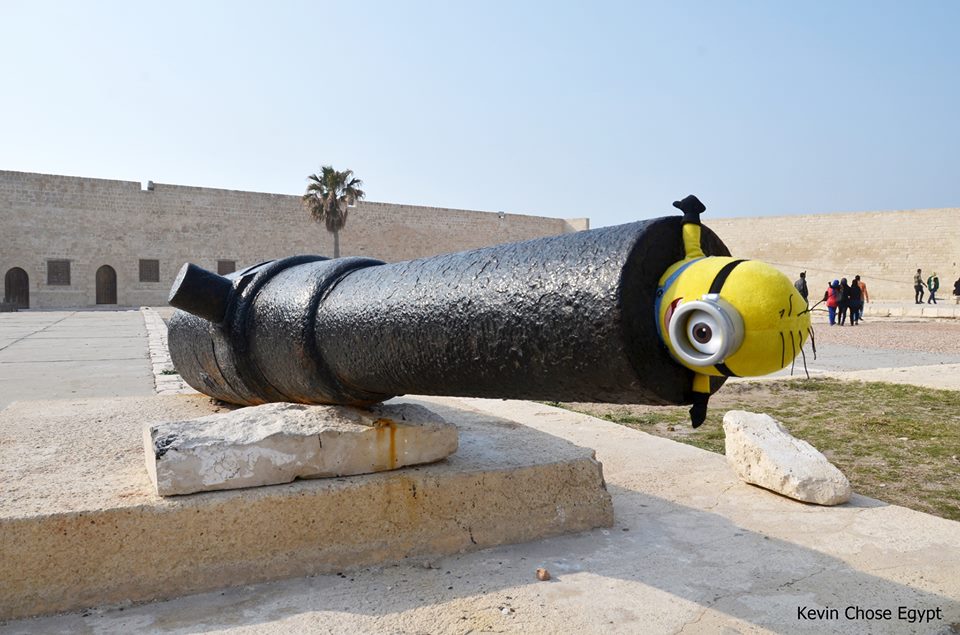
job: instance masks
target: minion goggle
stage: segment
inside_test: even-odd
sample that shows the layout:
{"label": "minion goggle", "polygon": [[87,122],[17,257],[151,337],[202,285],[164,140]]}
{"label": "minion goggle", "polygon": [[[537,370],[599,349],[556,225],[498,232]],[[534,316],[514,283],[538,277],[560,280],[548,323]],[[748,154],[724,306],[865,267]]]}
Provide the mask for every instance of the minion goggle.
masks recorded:
{"label": "minion goggle", "polygon": [[736,353],[743,341],[745,329],[742,317],[734,307],[717,293],[707,293],[697,300],[679,303],[669,322],[668,333],[673,352],[682,362],[695,367],[719,366],[722,373],[724,360]]}

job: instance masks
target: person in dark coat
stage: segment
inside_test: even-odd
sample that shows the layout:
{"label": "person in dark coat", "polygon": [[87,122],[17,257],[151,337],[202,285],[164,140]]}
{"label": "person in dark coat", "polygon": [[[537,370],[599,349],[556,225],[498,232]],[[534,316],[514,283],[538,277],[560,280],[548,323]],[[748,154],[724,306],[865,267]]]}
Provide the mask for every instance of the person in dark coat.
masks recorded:
{"label": "person in dark coat", "polygon": [[807,284],[806,279],[806,271],[799,273],[799,279],[793,284],[804,300],[804,301],[808,303],[808,297],[809,293]]}
{"label": "person in dark coat", "polygon": [[842,278],[837,293],[837,302],[839,317],[839,323],[842,327],[844,325],[849,307],[849,299],[850,287],[846,278]]}
{"label": "person in dark coat", "polygon": [[850,314],[850,325],[853,326],[858,324],[860,319],[860,314],[862,310],[863,303],[862,292],[859,286],[856,282],[848,287],[848,302]]}
{"label": "person in dark coat", "polygon": [[922,270],[918,268],[914,278],[915,300],[916,305],[923,303],[924,289],[926,286],[922,279]]}

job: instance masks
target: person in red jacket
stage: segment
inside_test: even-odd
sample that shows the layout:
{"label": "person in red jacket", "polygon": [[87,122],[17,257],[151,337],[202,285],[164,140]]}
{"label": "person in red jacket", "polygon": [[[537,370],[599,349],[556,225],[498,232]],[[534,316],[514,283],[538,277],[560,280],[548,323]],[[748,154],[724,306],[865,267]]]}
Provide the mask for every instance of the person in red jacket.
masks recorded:
{"label": "person in red jacket", "polygon": [[838,280],[834,280],[832,283],[828,282],[827,288],[824,294],[823,299],[827,304],[830,326],[834,325],[836,320],[837,305],[838,305],[836,290],[840,285]]}

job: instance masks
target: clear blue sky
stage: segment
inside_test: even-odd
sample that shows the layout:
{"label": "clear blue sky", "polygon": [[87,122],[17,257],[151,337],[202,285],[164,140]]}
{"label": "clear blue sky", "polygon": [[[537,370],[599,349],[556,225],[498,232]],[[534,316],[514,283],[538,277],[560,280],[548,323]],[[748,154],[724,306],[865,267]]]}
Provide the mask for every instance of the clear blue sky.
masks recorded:
{"label": "clear blue sky", "polygon": [[731,216],[960,206],[960,1],[836,2],[456,2],[57,2],[0,0],[0,169],[298,194],[323,163],[351,169],[364,181],[369,200],[572,217],[589,216],[596,227],[669,213],[671,200],[696,192],[716,216]]}

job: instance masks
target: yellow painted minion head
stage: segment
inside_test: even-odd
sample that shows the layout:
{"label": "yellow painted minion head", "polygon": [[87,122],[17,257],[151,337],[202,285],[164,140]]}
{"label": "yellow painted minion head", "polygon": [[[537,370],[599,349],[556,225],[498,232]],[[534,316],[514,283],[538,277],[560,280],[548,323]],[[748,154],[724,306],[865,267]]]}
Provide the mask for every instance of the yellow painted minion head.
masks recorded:
{"label": "yellow painted minion head", "polygon": [[806,303],[788,278],[772,266],[759,261],[704,256],[686,259],[671,266],[660,279],[657,295],[657,323],[661,336],[675,360],[697,373],[716,376],[760,376],[785,368],[799,354],[809,334],[810,318]]}

